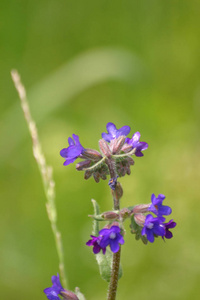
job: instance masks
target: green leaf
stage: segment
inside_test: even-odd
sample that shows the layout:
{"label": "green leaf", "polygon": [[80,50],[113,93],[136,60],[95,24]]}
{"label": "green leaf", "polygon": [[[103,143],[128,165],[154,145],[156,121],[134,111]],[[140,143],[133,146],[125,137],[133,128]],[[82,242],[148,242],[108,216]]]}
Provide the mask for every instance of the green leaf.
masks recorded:
{"label": "green leaf", "polygon": [[[93,222],[93,230],[92,234],[96,236],[100,235],[99,234],[99,221],[94,219]],[[91,200],[93,205],[94,211],[94,216],[99,215],[100,213],[100,211],[98,203],[93,199]]]}
{"label": "green leaf", "polygon": [[[97,260],[99,266],[100,274],[102,278],[103,279],[108,282],[110,282],[111,274],[112,265],[112,261],[113,255],[110,250],[109,251],[107,248],[106,253],[104,256],[102,253],[98,253],[96,256],[96,260]],[[120,264],[118,279],[120,279],[122,276],[122,268]]]}
{"label": "green leaf", "polygon": [[100,274],[102,278],[108,282],[110,282],[111,273],[112,263],[112,254],[111,252],[107,250],[105,255],[104,255],[101,253],[96,254],[96,259],[99,266]]}
{"label": "green leaf", "polygon": [[75,293],[77,296],[79,300],[86,300],[86,299],[82,293],[81,293],[79,288],[77,287],[76,286]]}

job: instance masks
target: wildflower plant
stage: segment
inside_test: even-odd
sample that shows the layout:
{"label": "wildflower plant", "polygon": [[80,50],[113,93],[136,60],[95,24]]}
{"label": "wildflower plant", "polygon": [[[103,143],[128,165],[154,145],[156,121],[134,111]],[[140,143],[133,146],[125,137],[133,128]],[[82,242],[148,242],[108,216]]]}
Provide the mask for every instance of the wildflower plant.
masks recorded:
{"label": "wildflower plant", "polygon": [[[156,237],[160,237],[169,239],[173,236],[169,229],[176,227],[176,223],[172,220],[165,224],[165,216],[170,215],[172,211],[170,207],[163,204],[165,197],[162,193],[156,197],[153,193],[151,199],[151,203],[147,204],[141,204],[120,209],[120,199],[123,194],[123,190],[119,180],[120,177],[131,174],[130,166],[134,165],[134,157],[141,157],[145,154],[142,152],[148,148],[148,144],[140,140],[140,132],[134,133],[131,138],[127,137],[131,130],[130,126],[124,126],[118,129],[115,124],[109,122],[106,126],[108,132],[103,132],[99,141],[99,148],[100,152],[96,150],[85,148],[80,144],[78,136],[72,134],[76,143],[69,140],[69,147],[61,150],[60,155],[66,159],[64,165],[72,163],[79,157],[81,161],[76,164],[76,170],[84,172],[84,178],[88,179],[92,176],[97,183],[101,180],[106,180],[108,175],[110,178],[108,182],[113,200],[113,210],[100,213],[98,203],[94,200],[92,200],[94,208],[94,215],[89,216],[93,218],[94,226],[92,237],[86,243],[87,246],[91,246],[95,255],[96,255],[102,277],[109,282],[108,300],[115,299],[116,295],[118,280],[121,276],[120,258],[121,246],[125,244],[124,236],[125,232],[124,227],[124,221],[129,220],[132,234],[135,234],[136,240],[140,239],[145,244],[154,242]],[[103,229],[98,229],[101,222],[102,224]]]}
{"label": "wildflower plant", "polygon": [[[122,269],[120,263],[121,249],[125,244],[125,235],[124,222],[129,222],[130,226],[130,232],[135,235],[135,240],[141,240],[144,244],[153,243],[156,239],[160,237],[164,240],[173,238],[171,230],[177,225],[172,219],[166,222],[166,217],[170,215],[173,210],[168,206],[163,204],[165,197],[162,193],[157,196],[152,194],[150,203],[135,204],[131,203],[132,206],[120,208],[120,200],[123,195],[123,191],[122,186],[119,181],[121,177],[131,174],[131,166],[134,166],[134,157],[140,158],[145,154],[142,152],[148,149],[148,144],[140,140],[140,132],[135,132],[131,137],[127,137],[132,129],[128,126],[124,126],[118,129],[115,124],[109,122],[106,126],[107,132],[103,132],[99,141],[99,151],[83,147],[82,143],[83,137],[79,141],[79,136],[75,134],[68,138],[68,146],[60,151],[60,155],[64,158],[64,166],[74,163],[77,159],[81,159],[76,164],[76,170],[84,172],[84,177],[87,181],[92,176],[97,184],[101,179],[106,180],[112,196],[112,200],[113,210],[101,212],[98,204],[94,199],[92,202],[94,210],[94,214],[89,216],[93,219],[93,231],[85,245],[91,247],[96,258],[102,278],[109,282],[107,299],[112,300],[116,299],[118,281],[122,275]],[[67,281],[65,277],[61,236],[57,229],[56,220],[56,212],[52,188],[54,184],[52,177],[48,173],[49,168],[45,165],[45,160],[42,154],[35,125],[31,117],[24,88],[20,81],[19,75],[14,70],[12,73],[13,80],[18,91],[22,106],[29,128],[32,137],[34,154],[42,174],[47,197],[47,210],[54,234],[60,263],[60,270],[64,288],[61,284],[59,274],[52,276],[52,286],[44,289],[44,292],[48,300],[57,300],[61,299],[74,300],[82,300],[86,299],[77,287],[74,293],[67,288]]]}

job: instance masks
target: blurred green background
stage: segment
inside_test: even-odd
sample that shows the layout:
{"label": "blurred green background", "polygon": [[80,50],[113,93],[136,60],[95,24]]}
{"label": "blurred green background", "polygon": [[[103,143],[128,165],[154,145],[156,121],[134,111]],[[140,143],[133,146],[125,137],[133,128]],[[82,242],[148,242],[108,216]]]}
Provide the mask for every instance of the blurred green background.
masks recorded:
{"label": "blurred green background", "polygon": [[122,250],[122,261],[124,276],[119,280],[118,299],[177,299],[199,299],[200,265],[199,215],[200,143],[199,137],[200,87],[200,2],[196,0],[162,0],[118,1],[22,0],[0,1],[0,71],[1,147],[0,162],[1,166],[0,255],[0,281],[1,299],[46,299],[42,289],[51,286],[51,276],[58,272],[58,261],[53,237],[45,208],[46,201],[39,172],[32,154],[32,147],[17,95],[10,77],[10,69],[17,68],[26,87],[33,116],[37,123],[40,139],[48,164],[53,165],[57,197],[58,225],[63,237],[66,264],[71,290],[78,286],[88,299],[106,299],[107,283],[100,278],[92,249],[84,245],[91,233],[92,221],[86,216],[92,213],[91,198],[97,199],[103,211],[111,209],[112,203],[107,180],[96,184],[93,179],[83,181],[83,173],[75,171],[75,165],[62,166],[63,160],[59,155],[59,150],[67,146],[67,138],[73,133],[79,134],[82,146],[98,149],[98,142],[107,122],[114,122],[118,128],[124,125],[131,125],[132,132],[141,131],[142,140],[150,144],[143,158],[136,158],[132,174],[121,179],[124,190],[124,195],[121,202],[121,207],[150,202],[151,193],[162,193],[166,195],[166,203],[173,208],[173,217],[177,223],[173,239],[165,242],[159,239],[153,244],[144,245],[136,240],[129,232],[129,223],[126,223],[126,242]]}

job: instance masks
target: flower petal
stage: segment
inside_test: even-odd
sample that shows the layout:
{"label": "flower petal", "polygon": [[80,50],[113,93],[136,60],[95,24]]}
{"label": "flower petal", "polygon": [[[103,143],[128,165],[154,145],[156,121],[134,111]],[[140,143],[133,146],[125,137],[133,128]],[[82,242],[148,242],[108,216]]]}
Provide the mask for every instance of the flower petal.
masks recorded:
{"label": "flower petal", "polygon": [[115,253],[118,252],[120,248],[120,247],[117,241],[115,240],[110,239],[110,244],[109,242],[111,250],[114,254]]}
{"label": "flower petal", "polygon": [[67,156],[68,150],[68,148],[64,148],[60,151],[60,155],[64,158],[68,157]]}
{"label": "flower petal", "polygon": [[147,238],[149,241],[149,242],[153,243],[154,241],[154,236],[153,231],[152,231],[148,229],[147,230],[146,235],[147,233]]}
{"label": "flower petal", "polygon": [[127,136],[130,132],[131,128],[128,126],[124,126],[122,127],[118,130],[119,134],[118,136],[125,135],[123,136]]}
{"label": "flower petal", "polygon": [[141,136],[140,132],[135,132],[137,133],[134,133],[130,141],[132,143],[130,144],[134,144],[138,142],[139,142],[140,136]]}
{"label": "flower petal", "polygon": [[72,163],[77,159],[75,158],[67,158],[65,162],[63,164],[64,166],[68,165]]}

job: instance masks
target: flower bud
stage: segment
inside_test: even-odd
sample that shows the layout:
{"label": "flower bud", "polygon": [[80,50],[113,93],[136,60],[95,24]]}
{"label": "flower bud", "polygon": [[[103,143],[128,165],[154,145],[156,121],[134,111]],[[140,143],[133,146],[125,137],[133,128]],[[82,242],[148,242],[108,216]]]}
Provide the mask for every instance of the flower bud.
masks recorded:
{"label": "flower bud", "polygon": [[130,152],[133,148],[131,147],[133,146],[126,143],[122,146],[121,150],[126,153]]}
{"label": "flower bud", "polygon": [[121,185],[118,181],[115,188],[116,189],[111,191],[113,196],[115,197],[119,200],[123,195],[123,190]]}
{"label": "flower bud", "polygon": [[112,154],[108,144],[107,143],[104,139],[100,139],[102,140],[99,140],[99,146],[102,153],[108,158],[109,158],[113,155]]}
{"label": "flower bud", "polygon": [[103,158],[102,157],[102,156],[98,151],[91,149],[85,149],[81,156],[82,158],[89,159],[94,161],[98,161]]}
{"label": "flower bud", "polygon": [[105,220],[111,220],[118,219],[119,218],[119,214],[116,213],[112,211],[107,211],[109,212],[104,212],[102,215],[102,216],[104,219]]}
{"label": "flower bud", "polygon": [[92,171],[87,170],[86,172],[85,170],[84,179],[88,180],[86,179],[89,179],[92,175]]}
{"label": "flower bud", "polygon": [[143,214],[135,214],[134,217],[135,222],[140,226],[143,227],[143,226],[145,222],[146,216]]}
{"label": "flower bud", "polygon": [[59,293],[62,295],[63,299],[70,300],[79,300],[77,296],[72,292],[68,290],[63,290]]}
{"label": "flower bud", "polygon": [[144,213],[148,212],[148,207],[149,209],[150,204],[139,204],[141,205],[137,205],[131,210],[131,214],[137,214]]}
{"label": "flower bud", "polygon": [[130,166],[133,165],[134,165],[134,160],[130,157],[125,157],[123,160],[119,161],[117,161],[116,166],[118,175],[121,177],[126,175],[126,174],[130,175],[131,171],[130,170]]}
{"label": "flower bud", "polygon": [[91,161],[89,160],[85,160],[83,161],[82,161],[76,164],[76,169],[79,171],[84,170],[84,169],[89,167],[91,163]]}
{"label": "flower bud", "polygon": [[112,140],[111,139],[110,146],[110,147],[112,154],[119,154],[124,144],[126,137],[124,136],[119,136],[119,137]]}
{"label": "flower bud", "polygon": [[[119,222],[115,221],[111,224],[106,225],[109,227],[107,228],[109,228],[113,226],[117,226],[120,227],[119,224]],[[105,225],[105,227],[106,227],[106,226]]]}
{"label": "flower bud", "polygon": [[100,176],[99,172],[93,172],[93,177],[96,183],[97,181],[97,184],[100,180]]}

